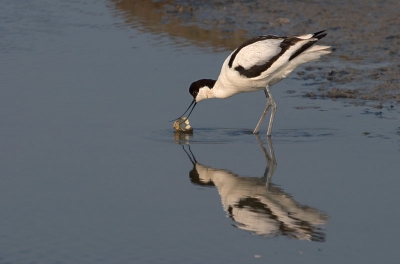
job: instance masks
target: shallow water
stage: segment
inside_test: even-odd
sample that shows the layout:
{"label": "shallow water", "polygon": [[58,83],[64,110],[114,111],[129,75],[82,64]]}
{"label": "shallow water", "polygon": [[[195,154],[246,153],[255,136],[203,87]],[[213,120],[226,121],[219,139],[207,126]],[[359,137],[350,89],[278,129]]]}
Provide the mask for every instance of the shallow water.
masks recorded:
{"label": "shallow water", "polygon": [[251,134],[264,108],[265,100],[263,92],[239,95],[226,100],[212,100],[199,104],[191,117],[194,135],[177,135],[168,121],[179,115],[191,101],[187,86],[195,79],[216,77],[227,53],[190,45],[192,39],[185,45],[166,35],[147,31],[137,23],[129,23],[112,2],[94,1],[57,3],[46,0],[32,2],[4,1],[1,11],[0,76],[2,94],[0,101],[0,135],[1,139],[0,180],[0,263],[264,263],[396,263],[397,247],[400,241],[398,199],[400,142],[399,109],[386,106],[382,109],[355,107],[345,101],[315,100],[301,97],[307,83],[296,80],[295,75],[271,88],[278,106],[271,143],[267,141],[265,123],[259,137]]}

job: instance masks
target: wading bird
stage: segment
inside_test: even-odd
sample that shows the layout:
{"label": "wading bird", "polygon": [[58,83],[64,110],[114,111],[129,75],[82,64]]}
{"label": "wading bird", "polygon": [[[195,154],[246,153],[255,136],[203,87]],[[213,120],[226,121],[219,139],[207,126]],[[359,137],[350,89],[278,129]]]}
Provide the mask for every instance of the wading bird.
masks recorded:
{"label": "wading bird", "polygon": [[188,90],[194,98],[190,105],[182,116],[191,108],[187,118],[189,117],[198,102],[206,99],[215,98],[227,98],[239,93],[264,90],[267,100],[266,107],[260,119],[253,132],[256,135],[267,113],[272,107],[269,124],[266,136],[270,136],[273,122],[277,107],[274,99],[270,91],[270,87],[286,77],[298,66],[305,63],[319,59],[323,55],[330,53],[330,46],[313,45],[319,40],[327,35],[323,30],[315,33],[290,37],[283,37],[272,35],[259,36],[245,42],[236,49],[227,57],[222,66],[220,74],[217,80],[207,79],[203,79],[193,82]]}

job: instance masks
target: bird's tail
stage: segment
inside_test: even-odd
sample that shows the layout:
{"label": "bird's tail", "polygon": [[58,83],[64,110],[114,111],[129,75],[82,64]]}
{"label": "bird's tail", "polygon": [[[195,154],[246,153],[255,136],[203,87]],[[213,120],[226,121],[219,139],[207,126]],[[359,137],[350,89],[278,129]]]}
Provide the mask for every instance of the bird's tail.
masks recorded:
{"label": "bird's tail", "polygon": [[324,30],[320,31],[319,31],[312,34],[312,38],[317,38],[318,40],[326,36],[328,34],[324,32],[326,31]]}
{"label": "bird's tail", "polygon": [[330,48],[332,47],[328,46],[319,45],[315,45],[306,50],[303,54],[312,53],[320,53],[322,55],[326,54],[331,53],[331,49]]}
{"label": "bird's tail", "polygon": [[312,34],[310,34],[299,36],[299,38],[305,39],[309,39],[310,41],[309,43],[304,46],[310,46],[301,54],[303,55],[310,54],[319,55],[318,58],[323,55],[327,54],[332,52],[331,51],[330,46],[318,45],[312,45],[315,43],[319,40],[326,36],[325,30],[321,30],[323,31],[319,31]]}

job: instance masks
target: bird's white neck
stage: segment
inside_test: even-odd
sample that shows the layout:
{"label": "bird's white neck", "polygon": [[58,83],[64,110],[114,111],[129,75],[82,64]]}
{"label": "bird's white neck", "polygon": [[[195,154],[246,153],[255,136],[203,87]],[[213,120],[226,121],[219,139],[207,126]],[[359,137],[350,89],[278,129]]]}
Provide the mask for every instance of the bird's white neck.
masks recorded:
{"label": "bird's white neck", "polygon": [[229,89],[228,88],[227,90],[219,78],[213,87],[211,88],[207,86],[200,88],[199,91],[198,95],[196,97],[196,101],[198,102],[207,99],[215,98],[219,98],[220,99],[229,97],[233,95]]}
{"label": "bird's white neck", "polygon": [[198,93],[196,97],[196,102],[200,102],[200,101],[208,99],[215,98],[214,92],[214,88],[211,88],[207,86],[203,86],[205,87],[200,88]]}

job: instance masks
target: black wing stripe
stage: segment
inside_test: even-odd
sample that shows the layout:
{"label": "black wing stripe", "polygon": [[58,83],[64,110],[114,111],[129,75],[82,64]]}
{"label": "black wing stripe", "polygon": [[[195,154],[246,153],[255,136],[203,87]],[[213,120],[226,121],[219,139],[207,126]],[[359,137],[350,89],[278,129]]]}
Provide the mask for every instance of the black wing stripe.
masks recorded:
{"label": "black wing stripe", "polygon": [[328,34],[323,32],[325,32],[325,30],[321,30],[323,31],[320,31],[313,33],[313,38],[317,38],[318,40],[326,36]]}
{"label": "black wing stripe", "polygon": [[316,43],[317,40],[313,41],[311,41],[303,45],[303,46],[290,56],[289,61],[290,61],[295,58],[306,50],[310,47],[315,43]]}
{"label": "black wing stripe", "polygon": [[228,64],[229,68],[231,68],[235,59],[236,56],[241,50],[243,48],[254,43],[268,39],[282,39],[286,37],[280,37],[273,35],[266,35],[264,36],[259,36],[246,41],[238,47],[232,55],[230,59]]}
{"label": "black wing stripe", "polygon": [[267,71],[272,65],[275,62],[292,46],[296,44],[298,42],[303,40],[295,37],[291,37],[289,38],[284,39],[280,45],[281,50],[280,53],[273,57],[268,61],[264,64],[252,66],[251,68],[247,69],[240,65],[234,68],[236,69],[240,74],[248,78],[253,78],[258,76],[263,72]]}
{"label": "black wing stripe", "polygon": [[326,36],[328,34],[323,32],[325,32],[325,29],[324,31],[320,31],[313,34],[313,38],[315,38],[318,40],[311,41],[307,43],[304,45],[293,54],[291,56],[289,59],[289,61],[290,61],[295,58],[306,50],[314,44],[320,39]]}

